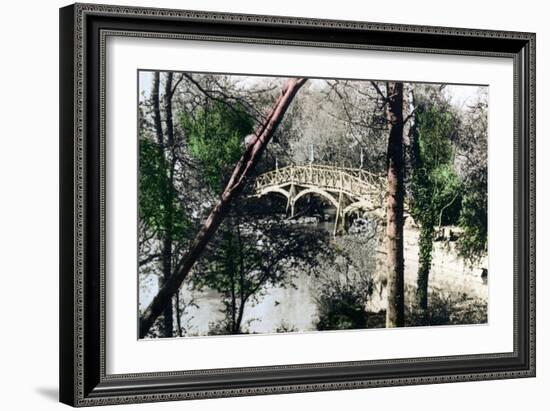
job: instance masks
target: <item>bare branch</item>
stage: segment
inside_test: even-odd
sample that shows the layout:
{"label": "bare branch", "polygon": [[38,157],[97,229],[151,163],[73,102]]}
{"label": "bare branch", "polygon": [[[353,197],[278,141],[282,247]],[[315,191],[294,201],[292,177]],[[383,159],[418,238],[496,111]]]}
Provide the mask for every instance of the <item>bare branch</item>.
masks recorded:
{"label": "bare branch", "polygon": [[[233,104],[229,104],[228,101],[229,100],[237,101],[248,107],[248,109],[255,112],[256,114],[255,116],[251,114],[257,123],[261,124],[265,119],[261,113],[256,109],[249,104],[235,97],[226,95],[226,94],[220,91],[214,91],[205,89],[202,85],[189,74],[187,72],[182,74],[203,94],[209,98],[213,100],[221,103],[225,105],[232,111],[236,114],[240,114]],[[221,94],[221,97],[218,97],[213,94]]]}
{"label": "bare branch", "polygon": [[374,81],[370,81],[371,85],[375,88],[376,92],[377,92],[384,102],[385,104],[388,100],[388,96],[384,95],[380,88],[379,87]]}

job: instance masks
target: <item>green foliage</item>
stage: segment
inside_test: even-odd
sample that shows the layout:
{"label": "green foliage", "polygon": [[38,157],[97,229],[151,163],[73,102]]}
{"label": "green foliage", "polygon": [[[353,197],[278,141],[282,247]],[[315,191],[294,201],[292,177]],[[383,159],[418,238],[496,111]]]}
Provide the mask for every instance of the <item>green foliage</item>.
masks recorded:
{"label": "green foliage", "polygon": [[366,306],[374,291],[374,274],[377,269],[378,257],[377,253],[379,229],[378,222],[371,220],[362,220],[360,225],[357,220],[354,226],[361,229],[353,234],[344,235],[333,238],[330,244],[330,250],[325,256],[324,261],[320,269],[321,273],[316,280],[317,290],[315,299],[319,317],[316,326],[317,330],[329,330],[367,328],[372,324],[372,318],[366,313]]}
{"label": "green foliage", "polygon": [[[222,190],[230,167],[236,163],[242,152],[242,144],[244,137],[252,131],[253,119],[238,105],[231,109],[226,104],[219,102],[212,102],[206,107],[201,107],[196,110],[194,118],[189,112],[182,112],[180,122],[188,141],[190,154],[200,162],[204,178],[209,187],[213,192],[218,193]],[[241,332],[238,322],[238,311],[242,310],[237,305],[240,296],[245,294],[252,285],[243,277],[244,263],[241,238],[235,234],[233,225],[224,224],[220,229],[220,240],[217,244],[217,252],[204,266],[204,272],[199,276],[195,277],[194,284],[197,289],[208,287],[221,293],[223,297],[224,311],[227,317],[223,324],[216,325],[217,333],[232,333]]]}
{"label": "green foliage", "polygon": [[477,103],[470,108],[467,118],[464,122],[462,147],[463,155],[467,160],[464,181],[464,195],[459,225],[463,230],[463,235],[459,238],[458,245],[459,253],[473,264],[477,263],[487,252],[487,142],[487,123],[488,119],[487,112],[487,100],[481,96]]}
{"label": "green foliage", "polygon": [[450,139],[454,127],[451,113],[439,111],[436,107],[426,110],[418,110],[416,117],[416,123],[417,136],[413,143],[413,172],[411,184],[412,197],[411,212],[414,218],[422,225],[451,224],[457,221],[460,208],[460,181],[453,168],[453,149]]}
{"label": "green foliage", "polygon": [[316,326],[318,330],[333,330],[367,328],[367,315],[365,307],[369,299],[373,292],[373,282],[371,277],[360,275],[342,278],[339,273],[333,273],[333,275],[324,279],[317,298],[316,299],[319,315],[319,319]]}
{"label": "green foliage", "polygon": [[[277,222],[265,222],[255,225],[230,215],[222,224],[204,256],[199,262],[197,269],[200,274],[193,277],[193,285],[196,290],[208,289],[215,290],[222,296],[223,312],[225,316],[221,324],[213,324],[216,333],[235,334],[247,332],[242,320],[246,307],[259,301],[265,294],[269,287],[296,287],[293,283],[293,269],[308,272],[313,269],[328,235],[316,233],[305,230],[291,230]],[[234,207],[242,210],[244,204],[239,204]]]}
{"label": "green foliage", "polygon": [[188,235],[190,228],[190,221],[177,195],[177,191],[169,179],[170,166],[164,157],[164,154],[157,143],[145,137],[141,137],[139,144],[139,213],[140,221],[145,224],[148,230],[161,236],[167,233],[171,236],[173,241],[180,241]]}
{"label": "green foliage", "polygon": [[363,302],[365,297],[351,288],[345,289],[327,289],[323,291],[317,299],[317,303],[319,311],[319,319],[317,326],[317,330],[332,330],[353,329],[366,328],[367,324],[367,316]]}
{"label": "green foliage", "polygon": [[220,228],[215,246],[216,250],[206,258],[201,265],[201,275],[194,278],[194,288],[199,289],[207,288],[215,290],[221,294],[225,317],[221,324],[212,324],[218,334],[234,334],[244,332],[241,328],[242,313],[246,299],[253,291],[254,285],[252,279],[247,277],[245,272],[247,264],[253,264],[253,255],[245,255],[243,242],[238,229],[231,221],[227,221]]}
{"label": "green foliage", "polygon": [[463,233],[460,238],[458,244],[458,248],[460,255],[469,260],[472,264],[476,262],[486,254],[487,250],[487,199],[486,186],[481,181],[480,183],[468,186],[462,200],[462,207],[459,220],[459,226],[463,229]]}
{"label": "green foliage", "polygon": [[420,305],[425,308],[428,300],[427,292],[429,272],[431,267],[434,233],[434,227],[443,223],[449,223],[457,220],[460,201],[460,181],[453,168],[453,148],[450,141],[450,136],[454,128],[452,114],[440,111],[436,106],[426,110],[418,109],[416,116],[416,137],[413,144],[413,172],[411,184],[412,197],[411,212],[414,219],[421,225],[419,243],[418,291],[417,295]]}
{"label": "green foliage", "polygon": [[180,121],[188,142],[191,155],[201,162],[205,179],[210,188],[217,193],[221,191],[231,167],[236,163],[242,153],[244,137],[253,131],[253,119],[240,105],[236,104],[231,107],[221,102],[214,101],[209,103],[207,107],[201,107],[197,109],[193,118],[189,112],[183,112],[180,117]]}
{"label": "green foliage", "polygon": [[464,293],[445,293],[441,291],[436,290],[430,295],[429,308],[425,310],[415,305],[406,306],[405,323],[406,326],[424,326],[447,325],[480,324],[487,323],[488,316],[487,301],[481,298],[473,296],[469,296]]}
{"label": "green foliage", "polygon": [[219,240],[216,245],[217,249],[215,257],[209,260],[207,269],[201,275],[194,279],[194,283],[195,287],[199,288],[207,286],[221,292],[226,293],[234,292],[239,293],[238,286],[235,282],[238,274],[242,268],[239,259],[241,245],[237,237],[232,230],[227,228],[227,224],[220,228]]}

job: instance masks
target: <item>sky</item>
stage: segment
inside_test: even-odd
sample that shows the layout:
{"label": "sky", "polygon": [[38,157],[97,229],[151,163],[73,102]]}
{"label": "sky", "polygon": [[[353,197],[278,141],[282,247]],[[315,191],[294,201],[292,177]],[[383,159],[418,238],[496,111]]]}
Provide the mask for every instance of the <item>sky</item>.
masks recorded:
{"label": "sky", "polygon": [[[451,104],[458,108],[460,108],[468,104],[474,100],[477,95],[480,86],[474,85],[447,85],[445,89],[446,94],[451,100]],[[152,72],[148,71],[139,71],[140,101],[148,98],[151,92],[152,78]],[[248,77],[253,81],[252,79],[261,78],[260,76],[233,76],[236,78],[243,79]],[[310,81],[314,83],[321,83],[325,80],[317,79],[311,79]]]}
{"label": "sky", "polygon": [[481,86],[459,85],[447,85],[445,89],[445,93],[449,96],[451,100],[451,104],[459,108],[474,102],[478,92]]}

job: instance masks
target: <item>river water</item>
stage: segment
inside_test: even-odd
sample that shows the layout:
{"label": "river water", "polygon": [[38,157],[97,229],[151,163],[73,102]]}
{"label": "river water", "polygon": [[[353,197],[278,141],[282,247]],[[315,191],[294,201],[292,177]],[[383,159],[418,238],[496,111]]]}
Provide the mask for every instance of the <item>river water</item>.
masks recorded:
{"label": "river water", "polygon": [[[295,287],[277,287],[269,286],[257,303],[247,303],[242,321],[243,329],[251,333],[270,333],[284,331],[315,331],[318,318],[318,311],[315,299],[318,279],[305,273],[296,273],[294,281]],[[471,268],[446,247],[436,243],[434,249],[433,267],[430,275],[431,287],[441,290],[448,290],[467,294],[486,301],[488,297],[487,280],[481,276],[481,268]],[[187,308],[182,316],[182,325],[189,335],[207,335],[213,326],[223,320],[221,297],[215,290],[195,291],[183,288],[179,296],[185,301],[194,300],[194,305]],[[415,286],[418,263],[417,230],[409,229],[405,231],[405,281],[411,288]],[[380,276],[375,276],[375,291],[368,305],[368,309],[375,312],[385,309],[385,294]],[[150,276],[148,287],[143,287],[140,291],[140,310],[144,309],[150,302],[158,290],[155,276]],[[315,224],[289,226],[289,229],[307,229],[332,231],[332,223],[324,222]],[[335,277],[340,274],[334,272]],[[348,234],[350,238],[354,234]]]}

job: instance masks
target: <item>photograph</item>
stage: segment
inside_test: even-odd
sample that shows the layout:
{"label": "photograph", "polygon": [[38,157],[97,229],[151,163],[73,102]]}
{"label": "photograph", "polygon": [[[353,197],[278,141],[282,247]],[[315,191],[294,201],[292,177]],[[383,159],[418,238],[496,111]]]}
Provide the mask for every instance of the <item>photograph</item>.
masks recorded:
{"label": "photograph", "polygon": [[293,77],[235,73],[214,73],[139,69],[137,86],[138,134],[137,262],[138,294],[137,316],[139,339],[207,337],[211,336],[359,330],[402,327],[475,326],[488,324],[488,285],[492,275],[488,259],[488,111],[490,92],[489,85],[426,83],[397,80]]}
{"label": "photograph", "polygon": [[[16,136],[36,135],[38,157],[15,162],[30,176],[26,184],[15,184],[26,197],[8,196],[18,208],[30,208],[20,219],[6,212],[20,236],[5,236],[24,253],[12,261],[33,263],[43,284],[34,287],[43,299],[58,295],[59,330],[51,327],[51,316],[33,293],[26,311],[40,309],[39,334],[49,345],[58,344],[58,368],[54,370],[60,402],[74,407],[123,405],[185,401],[217,408],[224,397],[250,397],[250,408],[281,408],[304,397],[309,407],[320,410],[368,402],[372,407],[441,409],[441,403],[462,409],[500,406],[520,409],[546,382],[537,375],[536,261],[536,62],[542,55],[536,32],[546,30],[541,12],[533,19],[531,6],[496,15],[492,6],[461,4],[450,13],[426,4],[403,2],[380,8],[316,3],[315,8],[294,1],[265,5],[188,5],[167,0],[163,5],[62,4],[59,9],[58,62],[39,85],[59,87],[58,116],[47,103],[38,110],[23,110],[37,90],[22,92],[19,72],[8,76],[19,100],[5,99],[22,115],[9,120],[8,142],[24,142],[25,149],[5,152],[28,154],[28,139]],[[43,277],[44,254],[29,259],[29,230],[21,230],[21,222],[38,215],[36,227],[56,220],[40,214],[42,205],[58,205],[58,225],[36,244],[59,266],[59,282]],[[28,167],[41,162],[59,165],[58,180],[37,184],[44,174]],[[60,129],[56,148],[43,136],[46,119]],[[59,234],[58,252],[45,247],[56,230]],[[28,322],[15,315],[17,326],[12,334],[23,334]],[[53,191],[59,201],[39,201],[47,198],[36,190]],[[24,352],[53,352],[48,346]],[[45,54],[47,47],[24,47]],[[13,291],[12,308],[22,296]],[[337,395],[315,393],[343,390]]]}

